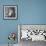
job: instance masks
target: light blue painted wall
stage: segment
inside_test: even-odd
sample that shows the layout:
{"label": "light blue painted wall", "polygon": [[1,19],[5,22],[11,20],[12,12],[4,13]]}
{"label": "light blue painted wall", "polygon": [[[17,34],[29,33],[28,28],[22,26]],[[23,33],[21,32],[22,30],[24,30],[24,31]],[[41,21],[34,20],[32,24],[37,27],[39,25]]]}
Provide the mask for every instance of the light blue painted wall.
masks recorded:
{"label": "light blue painted wall", "polygon": [[23,25],[23,23],[26,24],[46,24],[46,0],[21,0],[21,16],[20,21]]}
{"label": "light blue painted wall", "polygon": [[[17,25],[19,22],[19,18],[18,16],[18,20],[3,20],[3,5],[18,5],[18,3],[19,5],[18,0],[0,0],[0,44],[3,44],[1,43],[5,44],[6,42],[6,45],[9,41],[8,40],[8,34],[11,32],[16,32],[16,34],[18,34]],[[16,41],[14,42],[17,42],[17,38]],[[19,14],[19,13],[18,12],[18,14]]]}
{"label": "light blue painted wall", "polygon": [[[46,24],[46,0],[0,0],[0,44],[3,43],[5,44],[6,43],[7,45],[8,41],[7,37],[9,33],[10,32],[18,32],[17,27],[18,24]],[[18,20],[3,20],[3,5],[18,5]],[[17,41],[16,40],[16,42],[17,42]]]}

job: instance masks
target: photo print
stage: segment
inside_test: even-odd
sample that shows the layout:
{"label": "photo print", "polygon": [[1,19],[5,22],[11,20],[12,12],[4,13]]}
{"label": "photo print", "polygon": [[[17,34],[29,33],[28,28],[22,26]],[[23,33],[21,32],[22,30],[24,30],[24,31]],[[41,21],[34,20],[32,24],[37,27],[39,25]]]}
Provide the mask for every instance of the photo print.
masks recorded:
{"label": "photo print", "polygon": [[17,6],[13,5],[5,5],[4,8],[4,19],[17,19]]}

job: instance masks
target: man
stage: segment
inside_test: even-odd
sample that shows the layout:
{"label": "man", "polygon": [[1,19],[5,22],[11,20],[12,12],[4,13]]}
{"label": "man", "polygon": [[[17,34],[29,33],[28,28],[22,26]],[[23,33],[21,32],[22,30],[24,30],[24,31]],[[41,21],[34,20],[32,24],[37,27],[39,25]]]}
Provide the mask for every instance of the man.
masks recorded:
{"label": "man", "polygon": [[9,7],[6,14],[8,15],[5,17],[15,17],[15,8],[13,7]]}

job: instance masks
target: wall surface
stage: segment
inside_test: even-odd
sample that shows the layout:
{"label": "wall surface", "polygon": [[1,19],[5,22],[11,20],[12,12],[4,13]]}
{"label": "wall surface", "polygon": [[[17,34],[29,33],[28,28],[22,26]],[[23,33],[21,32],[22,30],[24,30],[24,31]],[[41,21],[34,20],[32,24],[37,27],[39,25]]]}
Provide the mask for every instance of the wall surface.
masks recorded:
{"label": "wall surface", "polygon": [[[19,22],[19,17],[18,15],[18,20],[4,20],[3,17],[3,5],[18,5],[19,4],[18,0],[0,0],[0,44],[7,44],[9,42],[8,37],[9,33],[12,32],[16,32],[16,34],[18,34],[17,25]],[[15,42],[18,43],[17,39],[19,38],[17,38]],[[19,13],[21,12],[17,13],[20,15]],[[19,9],[19,6],[18,7]]]}
{"label": "wall surface", "polygon": [[21,6],[21,15],[20,18],[21,16],[20,20],[21,24],[46,24],[46,0],[21,0],[20,4]]}
{"label": "wall surface", "polygon": [[[9,33],[12,32],[18,32],[17,27],[18,24],[46,24],[46,0],[0,0],[0,44],[7,44],[8,43],[8,39],[7,38]],[[16,20],[3,20],[3,5],[18,5],[18,19]],[[17,40],[16,41],[17,43]]]}

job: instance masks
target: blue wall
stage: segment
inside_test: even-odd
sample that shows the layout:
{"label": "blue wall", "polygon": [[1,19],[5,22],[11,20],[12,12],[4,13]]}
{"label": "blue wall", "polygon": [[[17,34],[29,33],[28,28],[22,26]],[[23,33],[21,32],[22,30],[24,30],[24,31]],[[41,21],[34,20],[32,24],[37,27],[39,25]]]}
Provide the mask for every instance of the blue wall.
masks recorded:
{"label": "blue wall", "polygon": [[[8,38],[8,34],[11,32],[16,32],[16,34],[18,34],[17,25],[19,22],[19,18],[18,16],[18,20],[3,20],[3,5],[15,5],[19,4],[18,1],[19,0],[0,0],[0,44],[5,44],[6,42],[6,45],[9,41]],[[18,43],[17,38],[15,42],[17,43],[17,41]],[[19,14],[19,13],[18,12],[18,14]]]}
{"label": "blue wall", "polygon": [[[10,32],[18,32],[17,27],[18,24],[46,24],[46,0],[0,0],[0,45],[1,43],[5,44],[6,43],[7,45],[8,41],[7,37]],[[3,20],[3,5],[18,5],[18,20]],[[17,40],[16,41],[17,43]]]}
{"label": "blue wall", "polygon": [[46,24],[46,0],[21,0],[21,17],[20,15],[21,19],[20,17],[20,22],[26,24]]}

